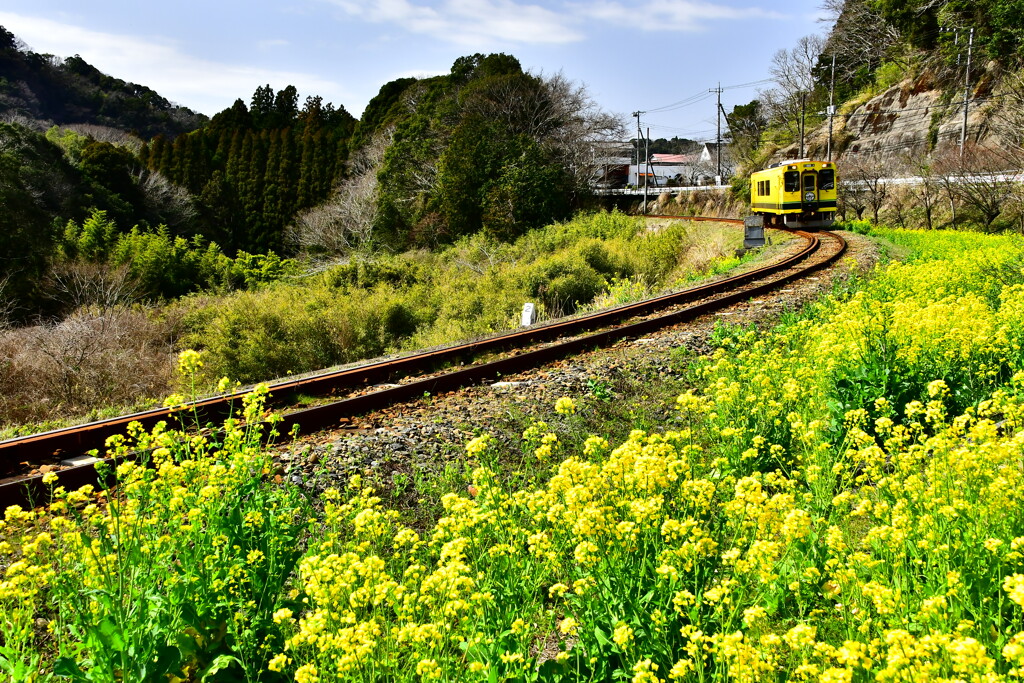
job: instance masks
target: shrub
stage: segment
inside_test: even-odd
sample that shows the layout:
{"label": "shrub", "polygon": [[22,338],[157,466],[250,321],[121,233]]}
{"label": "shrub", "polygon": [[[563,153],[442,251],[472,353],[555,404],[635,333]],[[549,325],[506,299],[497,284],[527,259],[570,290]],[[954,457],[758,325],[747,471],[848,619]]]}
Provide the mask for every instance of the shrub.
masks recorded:
{"label": "shrub", "polygon": [[132,408],[166,395],[172,388],[171,343],[176,325],[173,318],[159,318],[151,311],[140,308],[115,307],[107,309],[81,308],[61,322],[0,332],[0,425],[54,420],[71,414],[80,415],[109,408]]}
{"label": "shrub", "polygon": [[864,219],[854,219],[850,220],[835,221],[834,229],[845,230],[863,235],[867,235],[871,233],[875,226],[870,220]]}
{"label": "shrub", "polygon": [[[422,251],[353,260],[302,280],[301,284],[279,283],[256,292],[238,293],[223,301],[195,298],[188,302],[186,345],[207,350],[210,379],[225,375],[249,382],[293,372],[303,372],[407,348],[429,346],[516,327],[523,302],[534,301],[546,317],[570,313],[608,290],[610,280],[638,278],[651,288],[662,286],[684,262],[681,257],[696,240],[718,245],[711,228],[673,225],[652,233],[638,219],[614,212],[593,214],[532,231],[509,246],[481,234],[465,237],[444,251],[433,253]],[[720,255],[718,246],[701,263],[702,268]]]}

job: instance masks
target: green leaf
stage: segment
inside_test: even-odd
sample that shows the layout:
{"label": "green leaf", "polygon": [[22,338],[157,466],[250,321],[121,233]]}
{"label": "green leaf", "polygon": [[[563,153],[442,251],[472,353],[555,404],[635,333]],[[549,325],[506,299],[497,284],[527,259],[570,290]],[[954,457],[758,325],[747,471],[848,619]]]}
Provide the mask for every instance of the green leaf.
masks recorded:
{"label": "green leaf", "polygon": [[217,680],[211,677],[221,671],[230,667],[234,664],[242,665],[242,662],[236,657],[222,654],[215,658],[203,673],[200,680],[204,683],[209,680]]}
{"label": "green leaf", "polygon": [[30,661],[25,661],[22,656],[14,648],[8,647],[0,646],[0,671],[8,674],[10,681],[24,681],[31,680],[31,675],[38,670],[41,657],[39,654],[34,655]]}
{"label": "green leaf", "polygon": [[100,623],[98,628],[101,640],[105,646],[116,652],[123,652],[125,647],[125,642],[118,626],[111,618],[105,617]]}
{"label": "green leaf", "polygon": [[177,650],[180,652],[183,659],[193,657],[199,652],[199,648],[194,638],[186,633],[179,633],[174,637],[177,644]]}
{"label": "green leaf", "polygon": [[75,681],[86,681],[88,680],[75,661],[67,657],[62,657],[56,660],[53,669],[53,674],[56,676],[70,678]]}
{"label": "green leaf", "polygon": [[156,661],[154,667],[155,671],[160,674],[175,673],[180,670],[182,662],[182,656],[178,647],[167,645],[162,645],[157,650]]}
{"label": "green leaf", "polygon": [[537,681],[541,682],[561,680],[565,667],[554,660],[547,660],[537,668]]}

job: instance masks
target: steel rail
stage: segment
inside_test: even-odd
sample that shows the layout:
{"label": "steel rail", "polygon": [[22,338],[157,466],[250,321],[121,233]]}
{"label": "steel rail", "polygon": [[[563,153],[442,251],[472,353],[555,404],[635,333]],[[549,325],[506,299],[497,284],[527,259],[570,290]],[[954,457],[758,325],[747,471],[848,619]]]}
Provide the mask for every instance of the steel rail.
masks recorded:
{"label": "steel rail", "polygon": [[[840,242],[840,250],[829,259],[767,283],[763,283],[665,315],[606,330],[512,356],[318,406],[285,413],[276,430],[285,435],[296,425],[305,433],[338,425],[338,418],[361,414],[422,396],[425,392],[439,393],[502,376],[629,337],[646,334],[661,327],[691,320],[711,311],[754,297],[800,278],[838,259],[847,246],[839,235],[831,235]],[[798,253],[776,263],[723,280],[595,314],[433,351],[274,385],[269,390],[278,398],[300,392],[329,395],[341,388],[361,387],[486,352],[517,347],[572,335],[656,310],[703,299],[795,266],[817,250],[821,242],[813,235],[795,230],[808,244]],[[244,394],[240,393],[198,401],[173,409],[155,410],[27,437],[0,442],[0,466],[13,460],[32,460],[34,453],[81,452],[102,447],[109,436],[124,433],[129,423],[138,421],[146,430],[158,423],[187,413],[209,423],[226,417]],[[25,505],[42,500],[47,491],[40,474],[0,484],[0,507],[13,504]],[[98,478],[94,464],[57,470],[58,484],[69,490],[85,484],[97,484]],[[714,219],[726,222],[741,222],[728,219]]]}
{"label": "steel rail", "polygon": [[[375,362],[271,385],[270,391],[277,403],[299,394],[325,396],[340,390],[385,383],[427,368],[439,368],[484,353],[518,347],[568,336],[663,307],[698,299],[783,269],[800,260],[813,250],[814,244],[809,244],[804,251],[786,260],[730,278],[637,303],[567,320],[552,323],[395,359]],[[191,402],[172,408],[160,408],[23,437],[0,441],[0,477],[9,475],[18,463],[32,460],[42,453],[47,456],[80,454],[104,446],[108,437],[124,433],[130,423],[139,422],[147,431],[161,421],[171,420],[180,415],[198,416],[200,422],[220,422],[229,416],[232,405],[237,405],[246,392],[236,392]],[[719,219],[723,222],[742,222],[732,219]]]}

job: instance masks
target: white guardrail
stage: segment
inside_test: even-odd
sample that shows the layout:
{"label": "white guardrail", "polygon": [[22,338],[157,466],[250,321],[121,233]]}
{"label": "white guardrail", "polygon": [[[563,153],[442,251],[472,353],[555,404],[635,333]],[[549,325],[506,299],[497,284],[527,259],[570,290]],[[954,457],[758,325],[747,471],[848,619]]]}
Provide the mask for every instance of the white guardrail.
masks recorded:
{"label": "white guardrail", "polygon": [[[650,185],[647,189],[647,194],[656,196],[662,193],[676,193],[682,191],[709,190],[718,190],[727,189],[731,186],[727,184],[720,184],[718,185],[680,186],[658,186]],[[638,188],[621,188],[617,189],[599,188],[592,189],[595,195],[635,195],[642,196],[644,193],[644,187]]]}
{"label": "white guardrail", "polygon": [[[1024,183],[1024,170],[1019,171],[1005,171],[1000,173],[968,175],[957,177],[952,177],[950,181],[956,184],[984,179],[993,182]],[[647,191],[648,196],[664,193],[676,193],[682,191],[709,190],[720,190],[730,188],[728,184],[716,185],[678,186],[648,186]],[[594,194],[603,196],[610,195],[625,195],[642,196],[644,192],[644,187],[638,188],[622,188],[618,189],[598,188],[593,189]],[[913,185],[920,184],[923,179],[919,176],[884,178],[871,182],[882,185]],[[844,180],[840,176],[840,181],[852,185],[867,185],[866,181],[854,181]],[[939,176],[932,176],[933,181],[940,182]]]}

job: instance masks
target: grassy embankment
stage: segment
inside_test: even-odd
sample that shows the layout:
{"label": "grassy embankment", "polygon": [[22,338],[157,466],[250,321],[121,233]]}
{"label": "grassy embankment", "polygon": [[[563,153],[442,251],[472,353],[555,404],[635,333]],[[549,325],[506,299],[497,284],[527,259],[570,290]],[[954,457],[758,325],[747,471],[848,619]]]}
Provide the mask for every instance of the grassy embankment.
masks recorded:
{"label": "grassy embankment", "polygon": [[[769,334],[722,328],[715,355],[689,364],[689,388],[675,401],[676,417],[613,442],[586,433],[601,396],[565,397],[546,421],[526,427],[519,452],[503,452],[484,434],[466,444],[473,488],[456,487],[439,499],[443,510],[433,524],[412,529],[359,478],[313,501],[267,477],[271,461],[237,425],[219,445],[169,432],[137,438],[157,447],[158,470],[123,465],[120,495],[96,506],[92,492],[59,493],[50,509],[39,514],[8,510],[4,528],[0,662],[10,671],[58,672],[88,681],[153,680],[166,670],[188,680],[380,680],[915,680],[1007,680],[1018,676],[1024,655],[1024,472],[1020,465],[1024,430],[1024,280],[1020,240],[971,234],[884,232],[914,256],[785,319]],[[195,374],[197,357],[184,356],[185,374]]]}
{"label": "grassy embankment", "polygon": [[614,304],[737,264],[732,254],[742,238],[735,228],[700,224],[671,224],[658,231],[647,231],[641,219],[617,213],[590,214],[532,232],[510,245],[479,236],[468,238],[442,251],[363,257],[298,278],[291,277],[243,293],[194,295],[161,307],[117,305],[105,309],[83,308],[58,325],[0,331],[0,425],[3,437],[61,426],[75,416],[94,419],[152,406],[183,386],[175,385],[172,358],[177,350],[192,348],[204,350],[202,390],[211,390],[223,375],[248,384],[400,351],[450,342],[516,327],[523,302],[536,301],[542,318],[574,312],[581,307]]}

